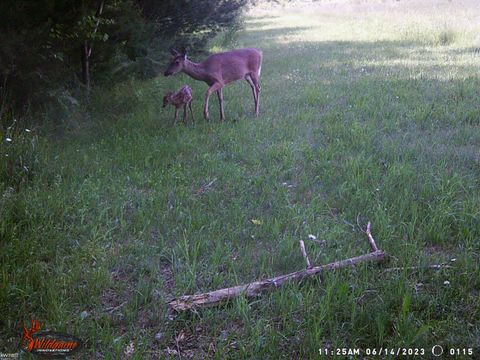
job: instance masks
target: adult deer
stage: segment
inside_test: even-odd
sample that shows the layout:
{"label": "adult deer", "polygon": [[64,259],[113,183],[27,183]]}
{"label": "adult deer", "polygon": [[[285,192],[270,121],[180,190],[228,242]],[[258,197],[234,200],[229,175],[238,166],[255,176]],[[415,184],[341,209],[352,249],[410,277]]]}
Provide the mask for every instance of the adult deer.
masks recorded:
{"label": "adult deer", "polygon": [[216,92],[219,100],[220,112],[220,120],[224,121],[225,117],[224,112],[223,95],[222,90],[224,86],[234,81],[244,79],[250,84],[252,90],[255,106],[255,113],[258,117],[260,108],[260,95],[261,89],[259,81],[261,69],[263,54],[260,49],[252,48],[245,48],[222,53],[218,53],[211,56],[201,63],[196,63],[187,59],[186,53],[181,54],[175,50],[172,50],[173,57],[164,73],[165,76],[173,75],[179,72],[183,72],[195,79],[203,81],[207,83],[209,87],[206,93],[205,99],[204,114],[205,119],[209,120],[209,112],[208,110],[209,98],[212,93]]}

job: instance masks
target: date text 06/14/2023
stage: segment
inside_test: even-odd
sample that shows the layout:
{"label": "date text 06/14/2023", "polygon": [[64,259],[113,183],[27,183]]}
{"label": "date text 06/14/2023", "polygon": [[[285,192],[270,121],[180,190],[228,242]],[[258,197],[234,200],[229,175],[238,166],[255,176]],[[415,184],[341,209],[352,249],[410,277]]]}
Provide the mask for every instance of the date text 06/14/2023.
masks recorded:
{"label": "date text 06/14/2023", "polygon": [[421,356],[426,354],[425,349],[421,348],[368,348],[364,349],[354,348],[338,348],[334,349],[330,348],[319,348],[319,354],[327,356],[354,356],[365,355],[369,356],[384,355],[411,356]]}
{"label": "date text 06/14/2023", "polygon": [[464,348],[460,349],[454,348],[444,350],[441,345],[436,345],[431,348],[431,351],[427,350],[427,351],[423,348],[368,348],[364,349],[356,348],[319,348],[319,354],[327,356],[357,356],[361,355],[372,356],[386,356],[390,355],[399,356],[423,356],[429,353],[437,357],[445,353],[452,356],[459,355],[468,355],[472,356],[474,352],[472,348]]}

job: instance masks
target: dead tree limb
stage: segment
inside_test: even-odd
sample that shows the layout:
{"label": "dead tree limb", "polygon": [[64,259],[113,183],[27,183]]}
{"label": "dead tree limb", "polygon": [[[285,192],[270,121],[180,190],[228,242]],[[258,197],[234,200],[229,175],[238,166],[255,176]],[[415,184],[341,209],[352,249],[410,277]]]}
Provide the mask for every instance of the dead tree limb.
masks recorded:
{"label": "dead tree limb", "polygon": [[300,248],[302,255],[303,256],[305,260],[307,265],[307,269],[308,269],[312,268],[310,261],[306,252],[305,245],[303,240],[300,240]]}
{"label": "dead tree limb", "polygon": [[372,223],[368,222],[366,232],[367,235],[373,252],[378,251],[378,248],[373,237],[371,233],[371,224]]}
{"label": "dead tree limb", "polygon": [[185,295],[171,301],[167,304],[175,311],[184,311],[199,308],[215,306],[242,295],[246,297],[253,297],[272,289],[277,288],[289,282],[296,281],[300,281],[305,278],[311,276],[324,272],[357,265],[362,262],[371,261],[382,261],[385,257],[385,251],[379,250],[371,233],[371,226],[369,222],[366,233],[373,251],[367,254],[319,266],[311,266],[310,262],[306,253],[303,241],[300,241],[301,252],[307,263],[307,269],[298,271],[292,273],[250,283],[217,290],[205,293],[194,295]]}
{"label": "dead tree limb", "polygon": [[359,263],[369,261],[382,261],[385,256],[385,252],[380,250],[363,255],[319,266],[315,266],[309,269],[302,270],[268,279],[258,281],[247,284],[216,290],[211,292],[194,295],[189,295],[183,296],[168,303],[173,310],[179,311],[183,311],[195,308],[208,307],[215,306],[223,302],[237,297],[243,295],[246,297],[254,297],[268,290],[279,287],[291,281],[299,281],[306,277],[318,274],[324,271],[334,270],[351,266],[354,266]]}

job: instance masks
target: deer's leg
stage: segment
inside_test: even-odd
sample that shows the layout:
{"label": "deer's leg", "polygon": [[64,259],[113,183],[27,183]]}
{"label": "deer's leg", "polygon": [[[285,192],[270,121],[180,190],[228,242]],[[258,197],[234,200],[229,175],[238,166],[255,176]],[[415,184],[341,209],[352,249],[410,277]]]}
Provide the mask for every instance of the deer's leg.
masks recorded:
{"label": "deer's leg", "polygon": [[222,84],[220,83],[216,83],[209,87],[209,88],[206,93],[205,99],[204,116],[207,121],[209,118],[208,106],[209,102],[209,98],[212,93],[218,90],[222,87]]}
{"label": "deer's leg", "polygon": [[255,106],[255,112],[257,117],[259,116],[260,106],[260,96],[261,88],[257,74],[252,73],[251,76],[252,81],[255,87],[257,95],[257,100]]}
{"label": "deer's leg", "polygon": [[188,117],[187,110],[187,106],[185,103],[183,106],[184,113],[183,111],[183,120],[184,124],[186,124],[187,118]]}
{"label": "deer's leg", "polygon": [[191,101],[188,103],[192,118],[192,122],[195,121],[193,112],[192,107],[192,101]]}
{"label": "deer's leg", "polygon": [[258,100],[257,95],[258,97],[257,93],[255,85],[254,85],[252,80],[249,74],[245,78],[247,82],[248,82],[251,87],[253,95],[254,100],[254,104],[255,110],[256,112],[257,102]]}
{"label": "deer's leg", "polygon": [[221,87],[218,91],[217,89],[217,94],[219,102],[220,114],[220,120],[223,121],[225,120],[224,109],[223,98],[223,94],[222,89]]}
{"label": "deer's leg", "polygon": [[178,109],[179,108],[175,107],[175,111],[174,122],[174,126],[176,124],[178,113]]}

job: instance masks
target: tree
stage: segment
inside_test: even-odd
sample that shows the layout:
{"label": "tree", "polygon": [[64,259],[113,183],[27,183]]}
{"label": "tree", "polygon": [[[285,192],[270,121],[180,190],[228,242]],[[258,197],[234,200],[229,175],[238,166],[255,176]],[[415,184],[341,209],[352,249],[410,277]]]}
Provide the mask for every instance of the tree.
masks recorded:
{"label": "tree", "polygon": [[109,63],[112,58],[122,53],[128,56],[135,56],[131,49],[138,48],[138,44],[134,45],[130,43],[146,37],[141,33],[146,29],[138,6],[131,0],[85,0],[81,1],[67,0],[41,0],[37,1],[3,0],[0,6],[0,79],[3,94],[6,88],[11,96],[11,101],[18,109],[33,104],[44,104],[54,88],[69,86],[78,78],[89,90],[91,81],[91,73],[95,66]]}
{"label": "tree", "polygon": [[[83,89],[90,89],[93,84],[103,78],[111,82],[116,65],[127,60],[132,62],[147,55],[147,49],[161,47],[166,51],[172,43],[199,48],[216,32],[224,28],[234,20],[247,0],[111,0],[1,0],[0,5],[0,89],[0,94],[9,97],[8,103],[15,109],[40,108],[59,101],[59,94],[71,91],[83,83]],[[5,104],[4,99],[0,99],[0,104]]]}

